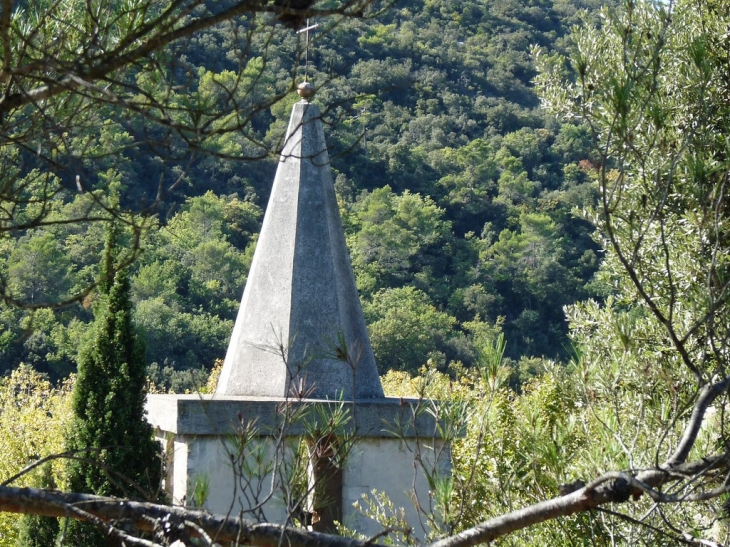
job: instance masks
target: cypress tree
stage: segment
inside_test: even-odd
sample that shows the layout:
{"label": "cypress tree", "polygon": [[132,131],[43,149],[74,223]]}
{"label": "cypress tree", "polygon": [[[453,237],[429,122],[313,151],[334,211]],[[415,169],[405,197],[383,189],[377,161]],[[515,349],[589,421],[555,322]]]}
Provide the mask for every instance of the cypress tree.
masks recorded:
{"label": "cypress tree", "polygon": [[[102,271],[94,323],[79,352],[77,377],[72,400],[74,419],[67,441],[70,450],[88,449],[69,462],[69,485],[72,491],[140,499],[156,497],[161,479],[160,445],[154,440],[152,428],[146,420],[144,411],[146,374],[145,350],[134,329],[130,296],[130,283],[126,270],[114,271],[114,265],[117,228],[112,226],[107,236],[107,243],[101,267]],[[96,547],[118,544],[93,525],[72,520],[65,531],[64,543],[78,547]]]}

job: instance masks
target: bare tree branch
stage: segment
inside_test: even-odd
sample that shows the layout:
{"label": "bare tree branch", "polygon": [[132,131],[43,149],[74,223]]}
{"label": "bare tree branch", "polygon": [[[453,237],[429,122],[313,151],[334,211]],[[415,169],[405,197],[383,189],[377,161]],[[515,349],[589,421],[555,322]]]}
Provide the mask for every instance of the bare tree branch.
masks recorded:
{"label": "bare tree branch", "polygon": [[608,472],[576,491],[561,497],[548,500],[498,517],[448,538],[436,542],[430,547],[469,547],[490,541],[508,534],[542,522],[594,509],[609,503],[625,503],[632,497],[637,498],[643,494],[649,495],[655,502],[665,504],[714,499],[728,492],[727,480],[721,487],[688,496],[667,495],[659,491],[662,486],[670,482],[702,476],[713,470],[727,470],[730,462],[730,454],[726,453],[689,463],[685,462],[695,442],[709,405],[728,388],[730,377],[720,382],[706,385],[701,391],[678,447],[666,463],[660,467],[632,473],[624,472]]}
{"label": "bare tree branch", "polygon": [[[207,542],[235,542],[260,547],[270,547],[281,540],[291,547],[367,547],[371,542],[296,529],[276,524],[261,524],[234,517],[213,515],[206,512],[170,506],[90,495],[26,488],[16,488],[1,486],[0,491],[0,511],[61,517],[69,515],[69,507],[76,508],[71,517],[100,523],[125,522],[142,531],[154,531],[156,523],[162,519],[179,522],[195,536]],[[620,472],[608,472],[572,493],[540,502],[495,518],[450,537],[432,543],[430,547],[469,547],[489,542],[516,531],[550,520],[592,510],[611,503],[624,503],[645,493],[656,502],[662,504],[673,504],[717,498],[730,490],[727,484],[698,495],[688,496],[666,495],[659,490],[664,484],[686,477],[704,474],[711,470],[728,470],[730,459],[726,453],[718,456],[665,469],[651,469],[636,473]]]}
{"label": "bare tree branch", "polygon": [[730,382],[730,376],[722,381],[712,384],[708,384],[703,387],[693,409],[689,422],[685,428],[683,436],[675,452],[664,465],[669,468],[685,462],[696,440],[708,407],[712,404],[717,397],[727,390]]}
{"label": "bare tree branch", "polygon": [[[182,523],[189,522],[188,528],[196,538],[203,531],[214,540],[220,542],[235,542],[256,547],[270,547],[282,543],[291,547],[367,547],[368,543],[364,541],[285,527],[277,524],[261,524],[238,518],[213,515],[204,511],[196,511],[183,508],[83,494],[66,493],[40,489],[0,487],[0,511],[60,517],[67,517],[69,507],[74,507],[104,522],[127,522],[142,531],[153,532],[156,521],[166,518]],[[83,520],[90,518],[74,513],[71,517]]]}

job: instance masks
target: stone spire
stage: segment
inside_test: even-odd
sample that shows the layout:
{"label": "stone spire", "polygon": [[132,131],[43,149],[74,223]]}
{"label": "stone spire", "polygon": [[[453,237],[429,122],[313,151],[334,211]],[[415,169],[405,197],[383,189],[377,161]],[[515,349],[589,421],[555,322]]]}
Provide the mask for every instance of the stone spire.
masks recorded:
{"label": "stone spire", "polygon": [[[285,397],[296,391],[312,398],[370,399],[384,397],[356,288],[334,190],[319,108],[303,99],[294,106],[262,228],[215,395]],[[345,352],[350,359],[342,359]]]}

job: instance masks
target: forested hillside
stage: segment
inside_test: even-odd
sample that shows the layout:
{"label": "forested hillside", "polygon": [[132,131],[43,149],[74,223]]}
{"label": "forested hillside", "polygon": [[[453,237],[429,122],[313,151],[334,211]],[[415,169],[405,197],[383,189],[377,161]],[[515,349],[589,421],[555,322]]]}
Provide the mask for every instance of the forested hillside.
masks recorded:
{"label": "forested hillside", "polygon": [[[569,352],[563,306],[601,293],[591,282],[601,255],[591,236],[593,228],[572,212],[595,202],[589,133],[578,125],[561,125],[538,109],[531,46],[564,51],[566,33],[584,17],[594,19],[599,2],[548,0],[486,2],[481,0],[421,0],[400,3],[374,20],[321,21],[312,41],[310,75],[319,90],[314,100],[326,109],[328,144],[352,260],[379,367],[415,371],[427,361],[444,372],[453,361],[473,365],[482,342],[503,330],[516,381],[537,365],[533,357],[563,360]],[[132,289],[137,324],[146,336],[151,379],[160,387],[182,390],[198,382],[187,371],[209,370],[225,352],[263,215],[294,93],[269,102],[289,89],[301,46],[293,30],[244,19],[200,32],[157,61],[179,85],[167,87],[145,73],[129,75],[153,104],[166,104],[167,110],[134,117],[101,107],[54,150],[52,163],[37,163],[32,150],[21,151],[20,172],[31,194],[44,192],[43,176],[56,177],[63,190],[49,198],[50,218],[82,217],[99,204],[94,189],[119,191],[123,207],[137,212],[154,203],[139,231],[141,252],[133,266]],[[98,257],[103,246],[103,225],[65,221],[40,228],[17,229],[1,241],[0,274],[7,303],[0,310],[0,351],[4,373],[24,362],[58,379],[75,370],[77,348],[92,318],[93,291],[69,306],[46,308],[76,295],[97,277]],[[223,102],[256,106],[246,120],[206,118]],[[245,63],[243,81],[232,82],[241,63]]]}
{"label": "forested hillside", "polygon": [[[727,198],[730,179],[730,2],[627,0],[597,13],[595,5],[452,1],[324,0],[298,11],[287,1],[13,0],[0,3],[0,397],[0,545],[69,543],[66,521],[85,518],[124,543],[165,543],[239,543],[369,547],[374,541],[410,546],[421,531],[429,547],[585,545],[601,546],[730,545],[730,328],[730,224]],[[217,374],[208,372],[223,354],[256,244],[289,112],[303,74],[303,40],[293,31],[318,12],[311,71],[325,117],[337,195],[385,392],[399,399],[400,417],[382,433],[398,436],[429,488],[409,491],[420,521],[404,522],[402,510],[381,492],[370,491],[355,506],[384,529],[368,540],[341,526],[333,536],[304,529],[316,514],[319,485],[361,462],[340,457],[355,445],[355,404],[309,404],[303,383],[269,430],[239,414],[236,434],[227,438],[235,495],[269,503],[280,491],[288,524],[260,523],[262,505],[226,517],[198,511],[214,485],[198,472],[183,508],[127,499],[87,497],[73,473],[95,459],[101,465],[84,480],[89,492],[108,493],[93,477],[120,484],[131,467],[111,438],[141,423],[141,395],[154,390],[214,389]],[[439,425],[411,442],[401,435],[427,416]],[[336,347],[334,356],[351,366],[349,348]],[[446,456],[451,473],[446,473],[430,450]]]}

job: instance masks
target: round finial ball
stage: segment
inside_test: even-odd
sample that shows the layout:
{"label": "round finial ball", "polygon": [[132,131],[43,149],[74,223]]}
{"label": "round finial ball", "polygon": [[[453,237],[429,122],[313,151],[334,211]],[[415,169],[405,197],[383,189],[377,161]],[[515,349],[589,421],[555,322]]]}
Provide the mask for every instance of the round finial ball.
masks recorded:
{"label": "round finial ball", "polygon": [[298,95],[304,99],[308,99],[314,95],[315,91],[314,86],[310,83],[305,81],[298,85]]}

